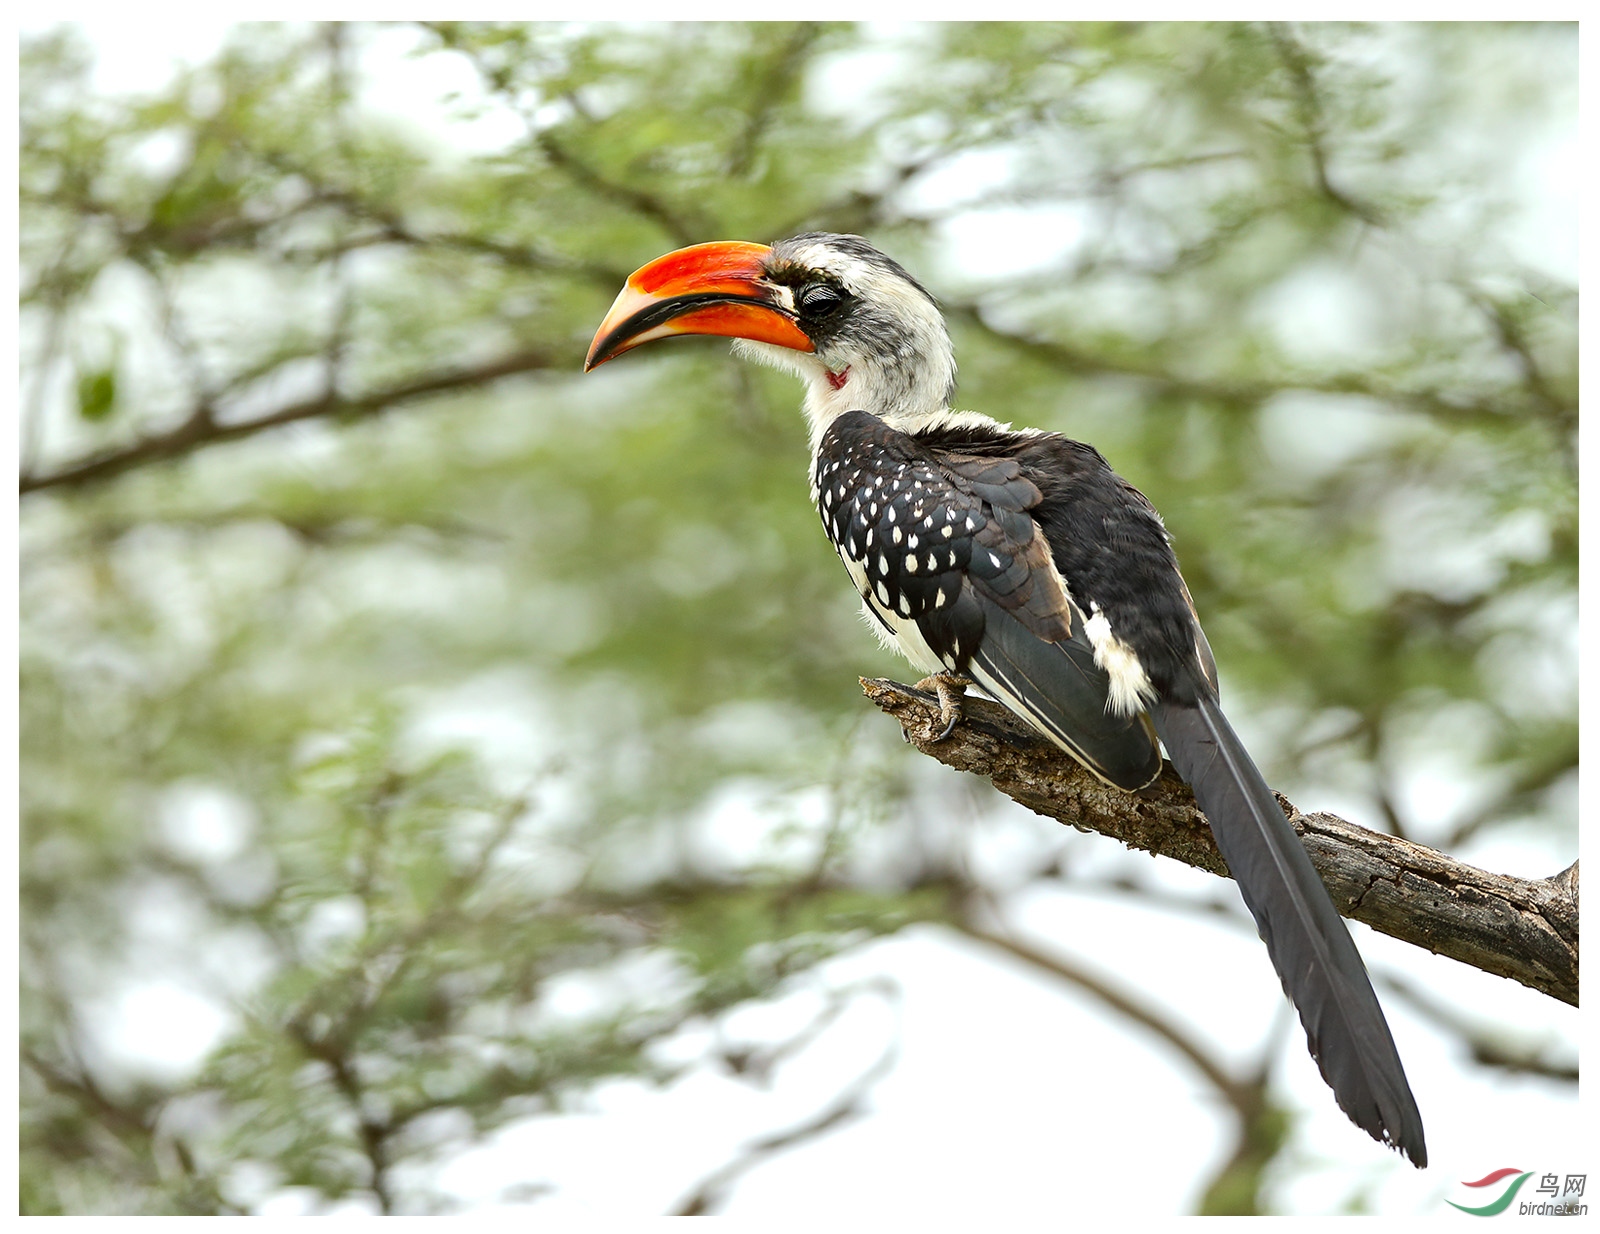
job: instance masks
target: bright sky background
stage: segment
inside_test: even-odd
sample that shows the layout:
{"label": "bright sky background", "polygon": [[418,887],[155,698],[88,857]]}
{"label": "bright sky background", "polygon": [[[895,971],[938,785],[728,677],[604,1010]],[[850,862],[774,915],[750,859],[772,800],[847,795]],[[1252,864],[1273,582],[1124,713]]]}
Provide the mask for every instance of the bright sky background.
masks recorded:
{"label": "bright sky background", "polygon": [[[1229,1119],[1209,1108],[1209,1089],[1169,1048],[1065,986],[927,927],[855,951],[821,973],[834,986],[890,973],[902,992],[898,1002],[865,997],[801,1056],[780,1068],[770,1092],[701,1069],[662,1092],[628,1080],[601,1084],[575,1113],[517,1124],[432,1169],[433,1183],[479,1211],[518,1212],[538,1221],[665,1211],[748,1140],[810,1117],[877,1059],[900,1021],[899,1062],[868,1099],[871,1116],[756,1168],[735,1187],[729,1216],[903,1224],[914,1213],[1003,1230],[1024,1220],[1071,1226],[1077,1219],[1184,1211],[1217,1161],[1196,1161],[1195,1144],[1228,1145]],[[1503,1166],[1580,1173],[1597,1163],[1572,1088],[1464,1067],[1457,1047],[1392,996],[1384,1004],[1426,1119],[1432,1168],[1418,1173],[1350,1127],[1317,1075],[1254,934],[1107,894],[1038,895],[1011,924],[1141,989],[1212,1043],[1236,1043],[1235,1058],[1250,1058],[1272,1032],[1293,1035],[1279,1084],[1306,1118],[1292,1151],[1299,1179],[1281,1200],[1294,1211],[1331,1210],[1361,1185],[1373,1189],[1373,1208],[1388,1214],[1439,1214],[1459,1183]],[[176,974],[106,994],[99,1045],[107,1058],[134,1072],[170,1077],[189,1071],[232,1023],[226,1008]],[[365,59],[367,106],[408,120],[458,151],[488,150],[521,134],[520,125],[496,114],[468,125],[448,123],[442,95],[475,90],[475,77],[453,56],[404,59],[412,36],[399,30],[379,37]],[[1577,1040],[1577,1011],[1512,984],[1353,926],[1375,977],[1392,970],[1467,1014],[1566,1042]],[[1521,149],[1514,167],[1524,204],[1505,235],[1530,265],[1570,273],[1576,260],[1579,157],[1576,121]],[[131,10],[85,26],[97,48],[96,88],[117,94],[158,89],[179,61],[194,63],[214,53],[230,23],[193,9],[168,22]],[[1001,220],[972,218],[948,229],[951,268],[1011,273],[1063,241],[1063,219],[1012,210]],[[793,1030],[818,1003],[806,994],[732,1015],[724,1034],[773,1039]],[[249,827],[220,803],[195,804],[174,843],[237,846]],[[1550,874],[1571,857],[1521,847],[1513,837],[1475,858],[1511,872]],[[304,1212],[309,1198],[241,1172],[234,1187],[264,1213]],[[1154,868],[1106,839],[1078,837],[1086,870]],[[153,950],[188,927],[154,906],[133,925]],[[1176,890],[1216,895],[1217,880],[1162,860],[1161,880]],[[703,1030],[675,1043],[687,1058],[705,1044]],[[531,1209],[517,1188],[552,1185]],[[576,1009],[605,990],[573,990]],[[1227,973],[1228,997],[1217,999],[1216,972]]]}

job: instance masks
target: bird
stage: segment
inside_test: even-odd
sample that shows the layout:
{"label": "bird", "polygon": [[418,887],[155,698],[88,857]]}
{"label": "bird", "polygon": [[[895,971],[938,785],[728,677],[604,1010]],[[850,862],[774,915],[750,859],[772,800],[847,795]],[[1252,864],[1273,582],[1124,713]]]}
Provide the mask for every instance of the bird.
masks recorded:
{"label": "bird", "polygon": [[729,336],[735,353],[799,376],[811,447],[810,491],[822,525],[861,597],[866,618],[882,640],[927,676],[920,687],[939,698],[944,738],[952,732],[969,682],[991,695],[1100,779],[1133,794],[1162,773],[1161,747],[1195,796],[1307,1035],[1308,1048],[1341,1108],[1354,1124],[1422,1169],[1427,1159],[1422,1120],[1395,1043],[1357,948],[1279,802],[1221,709],[1216,665],[1163,521],[1151,503],[1092,447],[1055,432],[1011,426],[979,412],[954,409],[957,363],[939,302],[905,267],[859,236],[811,231],[774,244],[722,240],[681,248],[647,263],[630,275],[596,332],[584,364],[586,372],[646,342],[678,335]]}

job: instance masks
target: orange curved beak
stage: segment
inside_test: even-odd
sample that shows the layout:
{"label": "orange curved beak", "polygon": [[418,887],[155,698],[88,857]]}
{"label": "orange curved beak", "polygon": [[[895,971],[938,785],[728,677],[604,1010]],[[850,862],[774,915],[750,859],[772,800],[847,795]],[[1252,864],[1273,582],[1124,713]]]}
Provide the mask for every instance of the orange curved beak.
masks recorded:
{"label": "orange curved beak", "polygon": [[631,275],[599,327],[585,361],[586,372],[636,346],[655,339],[680,334],[715,335],[750,339],[808,352],[815,350],[811,341],[796,323],[792,312],[778,302],[763,274],[770,247],[746,242],[723,241],[697,245],[671,252],[645,265]]}

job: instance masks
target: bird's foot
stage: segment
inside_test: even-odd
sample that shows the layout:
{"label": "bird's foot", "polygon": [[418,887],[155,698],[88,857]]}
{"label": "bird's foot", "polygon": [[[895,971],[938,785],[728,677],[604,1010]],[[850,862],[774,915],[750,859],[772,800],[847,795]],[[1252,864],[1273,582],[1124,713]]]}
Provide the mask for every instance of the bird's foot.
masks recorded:
{"label": "bird's foot", "polygon": [[945,723],[942,731],[931,740],[936,743],[948,738],[962,717],[962,702],[967,686],[971,684],[968,678],[956,673],[937,673],[918,682],[913,688],[922,693],[936,695],[940,708],[940,719]]}

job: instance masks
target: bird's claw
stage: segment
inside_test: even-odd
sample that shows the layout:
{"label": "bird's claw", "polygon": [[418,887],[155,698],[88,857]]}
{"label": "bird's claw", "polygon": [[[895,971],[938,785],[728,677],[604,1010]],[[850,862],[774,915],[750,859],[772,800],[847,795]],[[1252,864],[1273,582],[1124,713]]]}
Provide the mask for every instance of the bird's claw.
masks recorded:
{"label": "bird's claw", "polygon": [[963,714],[962,703],[969,680],[956,673],[939,673],[930,676],[917,683],[915,689],[924,694],[934,694],[938,698],[941,719],[944,723],[943,730],[931,739],[932,743],[942,742],[950,736]]}

